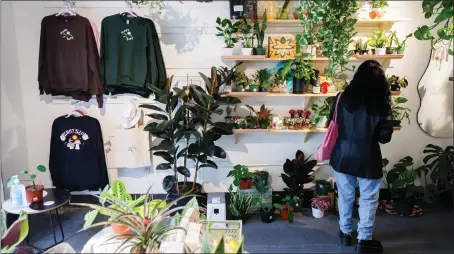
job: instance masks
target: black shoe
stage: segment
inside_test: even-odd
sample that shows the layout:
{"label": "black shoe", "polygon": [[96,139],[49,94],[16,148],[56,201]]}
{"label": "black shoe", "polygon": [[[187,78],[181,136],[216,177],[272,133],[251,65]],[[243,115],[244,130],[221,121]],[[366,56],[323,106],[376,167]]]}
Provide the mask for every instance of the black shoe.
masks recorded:
{"label": "black shoe", "polygon": [[383,252],[383,248],[381,242],[377,240],[358,240],[358,242],[356,248],[356,252],[359,253],[381,253]]}
{"label": "black shoe", "polygon": [[348,234],[341,232],[343,231],[339,231],[340,241],[341,239],[341,244],[344,246],[351,246],[352,244],[352,234],[350,233],[346,233]]}

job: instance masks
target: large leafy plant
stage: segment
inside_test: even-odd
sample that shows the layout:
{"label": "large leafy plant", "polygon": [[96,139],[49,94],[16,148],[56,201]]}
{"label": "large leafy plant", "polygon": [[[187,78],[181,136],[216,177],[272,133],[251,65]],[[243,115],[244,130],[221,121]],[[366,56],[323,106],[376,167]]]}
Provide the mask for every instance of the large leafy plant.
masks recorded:
{"label": "large leafy plant", "polygon": [[[428,144],[425,148],[423,152],[425,155],[423,161],[425,165],[421,168],[425,173],[426,175],[430,174],[431,180],[443,191],[449,190],[453,190],[454,180],[454,146],[448,146],[445,148],[440,147],[432,144]],[[418,173],[421,174],[421,172]]]}
{"label": "large leafy plant", "polygon": [[263,44],[265,39],[265,34],[267,27],[267,18],[266,9],[265,9],[262,20],[261,27],[258,20],[255,20],[254,25],[254,34],[257,40],[257,48],[263,48]]}
{"label": "large leafy plant", "polygon": [[256,84],[257,85],[264,88],[267,88],[269,84],[269,81],[271,77],[271,75],[267,68],[263,68],[265,69],[260,69],[253,75],[254,81]]}
{"label": "large leafy plant", "polygon": [[311,109],[314,113],[315,114],[314,118],[314,122],[317,124],[322,118],[322,117],[326,117],[328,119],[333,108],[334,97],[328,97],[320,104],[313,104],[311,105]]}
{"label": "large leafy plant", "polygon": [[243,18],[240,25],[239,26],[239,31],[241,32],[241,36],[242,46],[245,48],[252,48],[253,46],[253,39],[254,37],[253,28],[251,24],[249,24],[246,18]]}
{"label": "large leafy plant", "polygon": [[219,86],[225,85],[230,86],[232,85],[232,80],[234,79],[235,75],[237,72],[238,66],[242,64],[242,62],[237,62],[233,67],[229,69],[228,67],[218,67],[217,69],[217,73],[220,77],[219,81],[218,79]]}
{"label": "large leafy plant", "polygon": [[321,27],[318,28],[318,32],[323,39],[322,46],[322,52],[325,57],[329,58],[329,64],[325,69],[324,73],[329,77],[336,79],[340,79],[345,82],[344,72],[354,70],[354,66],[351,68],[347,67],[350,59],[354,54],[353,50],[349,50],[349,46],[352,42],[352,38],[357,34],[355,31],[355,25],[357,21],[353,16],[358,8],[356,0],[346,0],[342,1],[334,0],[329,0],[325,1],[317,1],[319,4],[316,11],[319,17],[323,17],[321,21]]}
{"label": "large leafy plant", "polygon": [[391,115],[393,120],[397,120],[402,121],[404,118],[408,120],[408,124],[412,123],[410,121],[409,112],[411,111],[408,107],[400,106],[408,101],[409,100],[404,97],[395,97],[393,101],[391,109],[392,113]]}
{"label": "large leafy plant", "polygon": [[316,166],[317,162],[316,160],[310,160],[311,155],[309,157],[301,159],[303,160],[293,159],[291,162],[288,158],[283,166],[284,173],[281,174],[282,179],[288,188],[283,189],[290,195],[295,196],[301,196],[304,192],[304,184],[310,183],[314,180],[314,176],[311,174],[315,171],[312,169]]}
{"label": "large leafy plant", "polygon": [[[454,2],[449,0],[422,0],[422,7],[425,19],[429,19],[435,16],[435,18],[432,25],[429,26],[425,25],[417,28],[417,29],[414,33],[415,38],[419,40],[430,40],[432,48],[441,41],[447,41],[446,45],[450,45],[448,51],[450,55],[454,55],[453,45],[454,39],[454,25],[453,21],[454,13]],[[432,33],[436,29],[436,35]]]}
{"label": "large leafy plant", "polygon": [[235,37],[235,34],[238,32],[241,22],[238,22],[232,23],[232,21],[228,19],[222,19],[222,20],[218,17],[216,20],[216,24],[217,24],[216,28],[219,32],[215,35],[224,37],[224,41],[227,48],[233,48],[234,44],[238,42],[238,38]]}

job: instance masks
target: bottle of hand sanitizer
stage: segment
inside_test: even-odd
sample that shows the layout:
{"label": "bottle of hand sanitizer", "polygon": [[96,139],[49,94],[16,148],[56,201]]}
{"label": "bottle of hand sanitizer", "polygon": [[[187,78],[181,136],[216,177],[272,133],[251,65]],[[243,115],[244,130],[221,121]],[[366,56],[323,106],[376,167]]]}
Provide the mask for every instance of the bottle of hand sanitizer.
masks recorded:
{"label": "bottle of hand sanitizer", "polygon": [[21,208],[27,205],[26,199],[25,196],[25,185],[21,184],[17,175],[16,175],[12,177],[13,184],[10,187],[10,196],[13,209],[14,208]]}

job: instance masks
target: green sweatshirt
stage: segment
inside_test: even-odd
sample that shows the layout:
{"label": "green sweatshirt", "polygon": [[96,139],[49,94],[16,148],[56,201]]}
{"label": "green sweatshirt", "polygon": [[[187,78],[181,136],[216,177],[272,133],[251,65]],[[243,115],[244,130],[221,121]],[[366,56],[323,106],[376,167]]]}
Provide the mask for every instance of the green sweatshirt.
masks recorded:
{"label": "green sweatshirt", "polygon": [[131,93],[139,95],[143,97],[148,97],[151,92],[147,87],[148,84],[152,84],[161,88],[165,87],[166,73],[165,66],[155,26],[151,20],[140,17],[128,17],[122,14],[117,14],[103,18],[101,29],[100,58],[101,79],[106,88],[106,93],[116,94]]}

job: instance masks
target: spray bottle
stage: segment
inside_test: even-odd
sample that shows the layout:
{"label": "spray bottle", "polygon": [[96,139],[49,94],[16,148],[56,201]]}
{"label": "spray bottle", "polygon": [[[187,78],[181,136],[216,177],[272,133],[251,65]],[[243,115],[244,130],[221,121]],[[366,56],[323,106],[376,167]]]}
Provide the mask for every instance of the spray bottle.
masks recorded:
{"label": "spray bottle", "polygon": [[11,181],[12,181],[9,187],[10,189],[10,196],[13,209],[14,208],[21,208],[27,205],[26,199],[25,186],[21,184],[17,175],[11,177]]}

